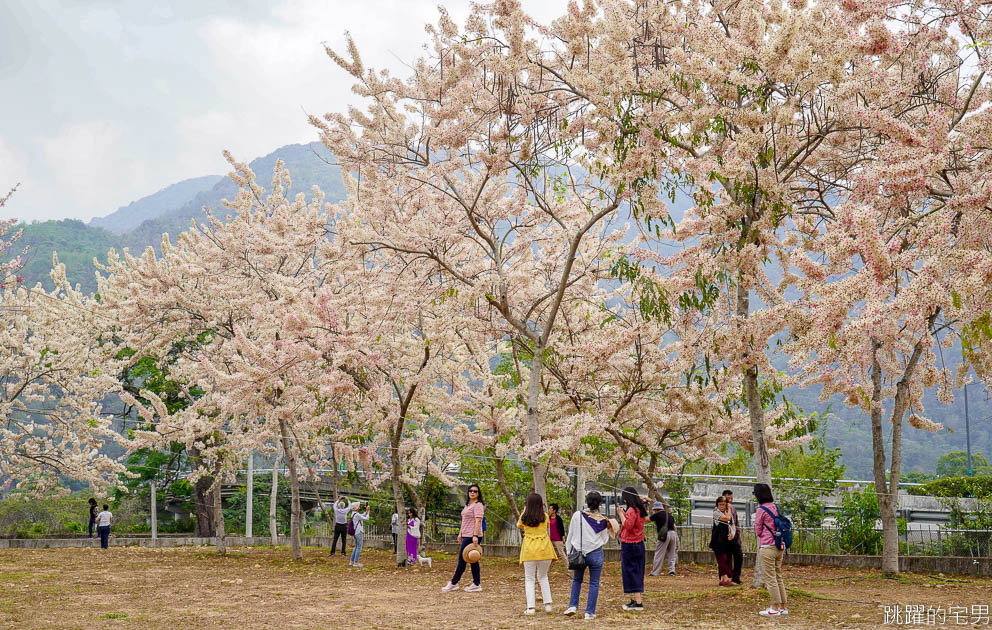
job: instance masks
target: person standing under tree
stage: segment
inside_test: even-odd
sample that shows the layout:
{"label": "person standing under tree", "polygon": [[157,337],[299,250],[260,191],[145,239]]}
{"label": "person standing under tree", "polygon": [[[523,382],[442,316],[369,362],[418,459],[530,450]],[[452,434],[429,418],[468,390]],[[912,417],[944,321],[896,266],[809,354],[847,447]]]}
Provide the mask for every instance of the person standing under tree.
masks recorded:
{"label": "person standing under tree", "polygon": [[87,538],[92,538],[94,534],[94,530],[96,526],[97,515],[98,511],[97,502],[92,496],[88,501],[89,505],[88,534]]}
{"label": "person standing under tree", "polygon": [[586,509],[577,511],[572,516],[565,545],[567,563],[567,553],[577,551],[585,556],[585,564],[580,569],[574,570],[570,595],[569,605],[563,614],[567,616],[576,615],[586,567],[589,571],[589,587],[584,620],[595,620],[601,573],[605,556],[603,548],[613,534],[610,520],[600,514],[599,509],[602,503],[602,497],[599,492],[591,491],[585,497]]}
{"label": "person standing under tree", "polygon": [[722,496],[717,498],[715,507],[713,511],[713,524],[709,546],[717,559],[720,586],[732,586],[733,583],[730,578],[732,572],[729,557],[730,546],[736,534],[733,527],[726,497]]}
{"label": "person standing under tree", "polygon": [[407,561],[408,565],[414,566],[418,563],[419,549],[419,543],[422,535],[422,531],[421,527],[422,523],[415,508],[407,507],[406,532],[406,545]]}
{"label": "person standing under tree", "polygon": [[348,514],[350,510],[348,498],[343,494],[333,506],[334,516],[334,532],[330,556],[333,557],[337,546],[337,542],[340,536],[341,542],[341,555],[346,556],[346,550]]}
{"label": "person standing under tree", "polygon": [[725,489],[722,494],[725,498],[730,512],[731,518],[730,524],[734,527],[736,534],[728,548],[728,554],[732,563],[732,567],[731,580],[734,584],[741,585],[741,573],[743,561],[741,530],[737,513],[733,505],[733,490]]}
{"label": "person standing under tree", "polygon": [[566,531],[561,517],[559,514],[559,505],[552,502],[549,506],[549,515],[550,519],[549,526],[549,536],[557,555],[558,560],[567,568],[567,561],[564,544],[565,533]]}
{"label": "person standing under tree", "polygon": [[364,534],[364,530],[363,523],[370,518],[370,504],[366,504],[365,513],[360,513],[360,502],[353,502],[350,507],[353,512],[351,517],[354,531],[354,549],[348,566],[361,567],[365,566],[359,562],[360,554],[362,550]]}
{"label": "person standing under tree", "polygon": [[650,519],[656,526],[658,533],[658,540],[653,560],[651,576],[659,576],[664,569],[664,563],[667,556],[668,560],[668,574],[674,577],[678,553],[678,540],[674,518],[668,507],[661,500],[653,503],[653,513]]}
{"label": "person standing under tree", "polygon": [[760,563],[763,579],[771,600],[770,606],[758,613],[763,616],[774,617],[785,616],[789,614],[787,607],[787,593],[782,574],[782,567],[785,549],[776,547],[775,534],[775,517],[780,515],[780,510],[774,502],[771,489],[767,484],[759,483],[754,486],[754,496],[759,505],[756,515],[754,525],[758,543],[757,562]]}
{"label": "person standing under tree", "polygon": [[644,501],[633,487],[627,487],[622,492],[621,499],[625,506],[625,510],[617,510],[621,525],[619,538],[621,542],[621,568],[624,593],[632,597],[631,601],[623,606],[623,610],[643,611],[642,595],[644,590],[644,577],[646,558],[644,539],[644,525],[647,515],[647,510]]}
{"label": "person standing under tree", "polygon": [[[480,487],[476,484],[471,484],[467,491],[466,504],[461,513],[462,520],[460,531],[461,544],[459,549],[456,570],[450,582],[442,588],[442,592],[449,592],[457,590],[459,582],[468,563],[464,559],[464,549],[472,544],[478,544],[482,537],[482,524],[485,509]],[[481,581],[481,569],[478,562],[473,562],[471,566],[473,584],[465,588],[465,592],[482,592]]]}
{"label": "person standing under tree", "polygon": [[109,509],[108,505],[104,504],[102,507],[102,511],[98,513],[96,517],[97,521],[97,528],[100,538],[102,549],[109,549],[109,538],[111,527],[112,518],[113,516]]}
{"label": "person standing under tree", "polygon": [[552,612],[552,598],[548,576],[548,570],[552,562],[557,556],[548,534],[549,518],[540,495],[532,492],[527,498],[524,511],[518,519],[517,526],[524,533],[518,561],[524,565],[525,575],[525,593],[527,605],[524,615],[535,615],[535,580],[540,583],[545,612]]}
{"label": "person standing under tree", "polygon": [[397,553],[398,541],[398,537],[400,529],[400,525],[399,516],[397,512],[393,512],[391,519],[391,532],[393,543],[393,554]]}

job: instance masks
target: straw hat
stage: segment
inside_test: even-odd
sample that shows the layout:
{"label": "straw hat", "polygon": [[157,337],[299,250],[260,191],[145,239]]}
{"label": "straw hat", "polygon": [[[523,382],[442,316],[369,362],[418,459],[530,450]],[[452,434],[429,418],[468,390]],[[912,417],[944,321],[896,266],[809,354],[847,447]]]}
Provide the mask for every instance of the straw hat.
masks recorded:
{"label": "straw hat", "polygon": [[462,555],[464,561],[470,564],[476,563],[483,557],[483,548],[477,543],[472,543],[464,548]]}
{"label": "straw hat", "polygon": [[612,526],[609,530],[609,536],[611,539],[616,537],[620,531],[621,525],[617,520],[612,518],[607,519]]}

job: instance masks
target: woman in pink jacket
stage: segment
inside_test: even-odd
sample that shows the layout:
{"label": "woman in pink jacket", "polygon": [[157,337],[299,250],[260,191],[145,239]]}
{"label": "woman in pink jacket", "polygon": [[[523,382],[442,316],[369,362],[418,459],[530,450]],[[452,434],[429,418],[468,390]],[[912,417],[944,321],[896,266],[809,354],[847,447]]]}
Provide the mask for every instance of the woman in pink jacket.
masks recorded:
{"label": "woman in pink jacket", "polygon": [[771,602],[768,608],[759,612],[762,616],[775,617],[788,615],[786,589],[782,575],[782,567],[785,550],[775,547],[775,517],[780,514],[779,509],[773,501],[772,491],[768,485],[760,483],[754,486],[754,496],[759,505],[754,523],[758,544],[757,558]]}

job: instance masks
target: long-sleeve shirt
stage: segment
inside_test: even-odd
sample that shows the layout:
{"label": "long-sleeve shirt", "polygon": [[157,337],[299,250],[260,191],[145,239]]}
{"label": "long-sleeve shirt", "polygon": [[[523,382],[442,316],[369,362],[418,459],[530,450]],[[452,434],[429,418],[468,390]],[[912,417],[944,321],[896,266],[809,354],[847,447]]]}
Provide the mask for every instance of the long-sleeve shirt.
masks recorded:
{"label": "long-sleeve shirt", "polygon": [[363,523],[371,517],[366,514],[355,512],[352,516],[352,520],[354,524],[355,536],[362,535],[363,533]]}
{"label": "long-sleeve shirt", "polygon": [[342,507],[340,502],[333,505],[335,522],[337,524],[343,525],[347,524],[348,518],[349,506],[346,502]]}
{"label": "long-sleeve shirt", "polygon": [[778,515],[779,510],[776,504],[769,502],[761,505],[756,511],[755,524],[754,522],[755,532],[759,542],[759,546],[775,546],[775,540],[774,535],[775,527],[774,518],[761,508],[764,507],[769,509],[773,514]]}
{"label": "long-sleeve shirt", "polygon": [[[603,527],[598,533],[587,520],[582,511],[576,511],[570,521],[565,546],[567,551],[578,549],[582,554],[587,554],[604,546],[609,541],[609,531],[604,519],[601,523]],[[604,518],[596,513],[589,517],[597,522],[596,517]]]}
{"label": "long-sleeve shirt", "polygon": [[645,516],[642,516],[639,510],[634,507],[629,507],[624,514],[625,518],[621,527],[619,539],[623,543],[635,543],[642,542],[645,537],[644,530]]}

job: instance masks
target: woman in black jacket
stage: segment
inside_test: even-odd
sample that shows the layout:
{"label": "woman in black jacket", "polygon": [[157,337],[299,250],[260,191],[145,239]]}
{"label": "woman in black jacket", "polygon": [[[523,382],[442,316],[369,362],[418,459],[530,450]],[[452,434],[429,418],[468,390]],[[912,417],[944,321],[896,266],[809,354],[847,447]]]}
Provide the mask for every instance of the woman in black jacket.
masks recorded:
{"label": "woman in black jacket", "polygon": [[734,582],[731,581],[732,569],[730,562],[730,547],[737,532],[732,531],[730,510],[725,495],[717,499],[714,511],[714,522],[709,546],[713,551],[717,559],[720,581],[720,586],[732,586]]}

